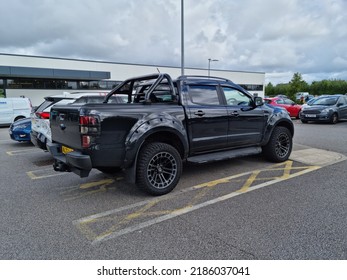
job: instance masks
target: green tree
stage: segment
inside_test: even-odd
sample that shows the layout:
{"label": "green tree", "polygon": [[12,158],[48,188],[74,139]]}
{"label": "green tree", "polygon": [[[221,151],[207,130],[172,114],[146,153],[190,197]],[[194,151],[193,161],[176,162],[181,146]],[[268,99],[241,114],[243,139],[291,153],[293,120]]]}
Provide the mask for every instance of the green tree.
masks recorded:
{"label": "green tree", "polygon": [[291,99],[295,99],[295,94],[298,92],[306,92],[309,90],[309,86],[306,81],[304,81],[301,74],[297,72],[296,74],[295,72],[290,82],[289,83],[289,96]]}
{"label": "green tree", "polygon": [[343,94],[347,93],[347,81],[343,80],[324,80],[320,81],[314,81],[310,86],[310,93],[316,96],[328,94]]}
{"label": "green tree", "polygon": [[267,96],[286,95],[291,99],[294,100],[296,99],[295,93],[300,92],[308,92],[311,94],[316,96],[328,94],[347,94],[347,81],[343,80],[329,80],[313,81],[310,85],[305,81],[303,79],[300,73],[295,73],[292,78],[290,82],[286,84],[277,84],[275,87],[270,81],[265,88],[265,93]]}
{"label": "green tree", "polygon": [[290,90],[289,85],[290,84],[278,84],[275,89],[275,95],[274,93],[275,97],[277,95],[285,95],[289,97]]}
{"label": "green tree", "polygon": [[268,96],[274,96],[274,93],[275,89],[271,82],[269,82],[265,87],[265,95]]}
{"label": "green tree", "polygon": [[289,89],[289,85],[287,84],[279,84],[275,86],[274,87],[270,81],[267,86],[265,88],[265,94],[266,96],[273,97],[279,95],[288,95]]}

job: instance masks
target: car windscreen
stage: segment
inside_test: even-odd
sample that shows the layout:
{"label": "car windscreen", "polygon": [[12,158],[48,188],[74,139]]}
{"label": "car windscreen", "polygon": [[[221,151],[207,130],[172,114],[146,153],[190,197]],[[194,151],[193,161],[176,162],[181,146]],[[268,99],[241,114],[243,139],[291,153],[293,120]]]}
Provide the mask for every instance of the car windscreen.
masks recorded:
{"label": "car windscreen", "polygon": [[314,101],[311,105],[316,105],[331,106],[335,104],[336,104],[336,103],[338,99],[338,97],[322,97],[324,98],[319,98]]}

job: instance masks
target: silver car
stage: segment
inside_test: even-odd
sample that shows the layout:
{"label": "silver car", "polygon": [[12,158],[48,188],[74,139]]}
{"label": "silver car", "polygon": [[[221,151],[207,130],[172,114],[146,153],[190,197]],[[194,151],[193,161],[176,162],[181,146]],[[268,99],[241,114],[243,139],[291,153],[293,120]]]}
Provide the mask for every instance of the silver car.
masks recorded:
{"label": "silver car", "polygon": [[346,95],[326,95],[316,99],[311,103],[303,107],[300,113],[300,118],[303,124],[309,121],[322,122],[326,122],[334,124],[338,122],[339,120],[343,119],[347,119],[347,99]]}
{"label": "silver car", "polygon": [[37,107],[37,108],[31,115],[32,128],[30,136],[31,137],[31,141],[35,146],[40,148],[47,151],[46,143],[51,141],[51,132],[49,119],[50,117],[50,112],[53,105],[63,105],[72,103],[79,98],[84,96],[88,96],[105,97],[109,91],[104,91],[102,92],[86,92],[68,93],[46,97],[44,102]]}

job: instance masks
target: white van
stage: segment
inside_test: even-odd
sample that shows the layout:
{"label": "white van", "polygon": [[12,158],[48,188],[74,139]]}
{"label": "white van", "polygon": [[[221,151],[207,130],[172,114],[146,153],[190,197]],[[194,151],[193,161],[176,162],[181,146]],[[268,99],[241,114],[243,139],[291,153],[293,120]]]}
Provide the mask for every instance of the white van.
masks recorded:
{"label": "white van", "polygon": [[31,102],[29,98],[21,97],[15,97],[13,98],[0,98],[0,125],[8,125],[19,119],[24,118],[30,117],[31,112],[32,110],[32,106]]}

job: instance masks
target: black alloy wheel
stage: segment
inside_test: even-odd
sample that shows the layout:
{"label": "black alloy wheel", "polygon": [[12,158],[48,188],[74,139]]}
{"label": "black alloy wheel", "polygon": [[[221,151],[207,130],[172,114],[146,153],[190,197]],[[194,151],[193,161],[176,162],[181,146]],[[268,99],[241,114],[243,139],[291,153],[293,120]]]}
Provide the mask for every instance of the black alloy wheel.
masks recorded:
{"label": "black alloy wheel", "polygon": [[156,142],[147,144],[141,151],[137,163],[137,173],[136,182],[138,186],[148,193],[155,195],[162,195],[168,193],[174,189],[180,178],[182,171],[182,161],[179,153],[174,147],[168,144]]}
{"label": "black alloy wheel", "polygon": [[284,127],[278,126],[280,127],[275,127],[273,131],[269,141],[266,146],[263,147],[263,153],[266,158],[271,161],[276,162],[282,162],[286,161],[289,157],[291,153],[293,144],[292,143],[292,136],[289,130],[285,127]]}

